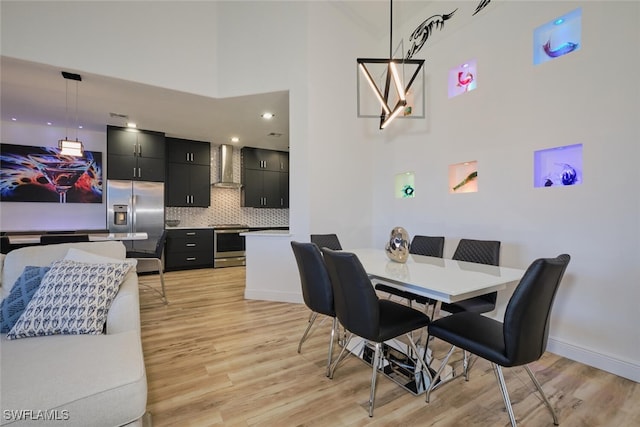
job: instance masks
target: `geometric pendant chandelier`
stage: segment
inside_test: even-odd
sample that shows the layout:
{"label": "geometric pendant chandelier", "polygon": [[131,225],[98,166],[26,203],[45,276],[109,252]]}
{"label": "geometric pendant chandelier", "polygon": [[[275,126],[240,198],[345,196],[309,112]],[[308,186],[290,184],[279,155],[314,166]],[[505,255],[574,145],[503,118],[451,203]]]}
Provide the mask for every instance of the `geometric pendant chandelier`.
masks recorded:
{"label": "geometric pendant chandelier", "polygon": [[[415,80],[423,66],[425,60],[413,59],[393,59],[392,54],[392,23],[393,11],[392,0],[390,0],[390,41],[389,58],[357,58],[357,63],[360,73],[368,83],[370,88],[381,107],[380,120],[380,130],[384,129],[392,121],[402,113],[407,113],[407,96]],[[380,82],[382,89],[378,87],[374,78],[369,68],[383,65],[383,74]],[[406,83],[403,80],[406,68],[412,68],[407,76]]]}

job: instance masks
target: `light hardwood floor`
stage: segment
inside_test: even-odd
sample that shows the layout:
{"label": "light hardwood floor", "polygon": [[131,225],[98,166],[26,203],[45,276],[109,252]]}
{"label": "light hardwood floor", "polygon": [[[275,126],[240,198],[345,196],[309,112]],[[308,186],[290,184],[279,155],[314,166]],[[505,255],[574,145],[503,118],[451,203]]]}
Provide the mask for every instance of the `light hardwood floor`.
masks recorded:
{"label": "light hardwood floor", "polygon": [[[429,405],[425,403],[424,396],[412,396],[383,376],[379,374],[374,417],[369,419],[367,410],[371,368],[353,357],[347,359],[338,369],[332,381],[325,376],[326,353],[331,322],[327,320],[316,327],[298,355],[297,345],[307,323],[309,312],[303,304],[243,300],[245,276],[243,267],[167,272],[165,276],[169,305],[165,307],[155,294],[141,287],[142,338],[148,381],[148,410],[152,413],[153,426],[347,426],[360,425],[401,426],[508,426],[509,421],[493,371],[487,362],[479,359],[472,368],[470,381],[457,380],[433,392]],[[561,426],[640,426],[640,385],[636,383],[546,352],[541,360],[531,365],[557,412]],[[504,369],[516,417],[521,426],[553,426],[552,419],[523,368]],[[158,285],[158,275],[141,275],[140,282]],[[438,345],[435,351],[444,352],[446,347]]]}

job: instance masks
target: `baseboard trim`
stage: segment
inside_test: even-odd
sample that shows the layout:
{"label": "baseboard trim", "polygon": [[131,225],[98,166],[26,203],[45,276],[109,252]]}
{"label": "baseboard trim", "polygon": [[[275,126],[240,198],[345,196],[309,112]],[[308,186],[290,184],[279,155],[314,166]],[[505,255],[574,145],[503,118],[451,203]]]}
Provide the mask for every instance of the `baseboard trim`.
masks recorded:
{"label": "baseboard trim", "polygon": [[547,345],[547,351],[567,358],[605,371],[628,379],[636,382],[640,382],[640,365],[631,361],[622,360],[618,358],[593,350],[571,344],[549,337]]}

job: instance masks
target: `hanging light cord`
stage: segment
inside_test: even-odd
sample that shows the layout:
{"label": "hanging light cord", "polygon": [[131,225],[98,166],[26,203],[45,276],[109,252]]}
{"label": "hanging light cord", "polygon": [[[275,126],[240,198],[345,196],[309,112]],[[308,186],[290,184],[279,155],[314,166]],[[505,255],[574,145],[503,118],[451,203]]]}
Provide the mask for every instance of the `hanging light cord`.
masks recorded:
{"label": "hanging light cord", "polygon": [[68,138],[68,124],[69,120],[68,115],[68,80],[65,80],[65,140],[69,139]]}
{"label": "hanging light cord", "polygon": [[79,89],[78,82],[76,79],[76,99],[75,103],[76,109],[76,114],[75,119],[76,123],[75,127],[76,137],[75,139],[77,143],[78,140],[78,129],[79,125],[78,118],[78,91]]}
{"label": "hanging light cord", "polygon": [[390,0],[390,38],[389,57],[390,61],[392,59],[392,55],[393,47],[392,49],[393,37],[393,30],[392,32],[393,24],[393,9],[392,0]]}

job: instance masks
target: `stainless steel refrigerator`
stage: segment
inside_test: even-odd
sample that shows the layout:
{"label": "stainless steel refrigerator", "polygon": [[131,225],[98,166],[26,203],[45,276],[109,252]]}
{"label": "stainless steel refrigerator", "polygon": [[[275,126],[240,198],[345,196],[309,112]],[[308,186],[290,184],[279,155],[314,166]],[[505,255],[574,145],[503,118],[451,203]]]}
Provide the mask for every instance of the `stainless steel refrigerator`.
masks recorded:
{"label": "stainless steel refrigerator", "polygon": [[115,233],[126,233],[145,232],[149,235],[147,240],[141,240],[123,241],[128,250],[153,250],[164,229],[165,216],[164,211],[164,183],[159,182],[114,180],[107,180],[107,222],[109,231]]}

